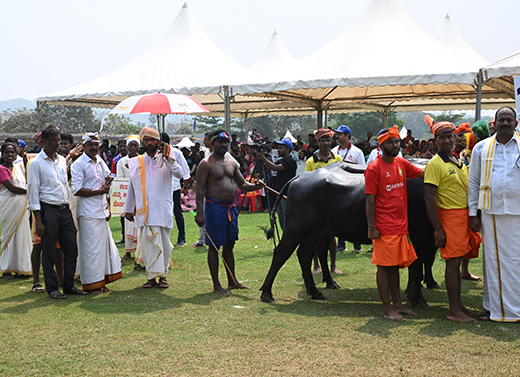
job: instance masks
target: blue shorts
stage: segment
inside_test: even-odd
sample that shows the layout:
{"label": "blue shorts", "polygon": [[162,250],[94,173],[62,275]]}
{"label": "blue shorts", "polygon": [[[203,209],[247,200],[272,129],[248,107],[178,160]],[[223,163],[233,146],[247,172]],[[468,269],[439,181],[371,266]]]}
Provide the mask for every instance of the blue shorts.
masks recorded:
{"label": "blue shorts", "polygon": [[[228,203],[215,199],[208,198],[205,202],[205,228],[210,237],[217,248],[225,245],[229,243],[233,245],[237,239],[238,241],[238,214],[233,201]],[[206,234],[205,243],[208,247],[213,245]]]}

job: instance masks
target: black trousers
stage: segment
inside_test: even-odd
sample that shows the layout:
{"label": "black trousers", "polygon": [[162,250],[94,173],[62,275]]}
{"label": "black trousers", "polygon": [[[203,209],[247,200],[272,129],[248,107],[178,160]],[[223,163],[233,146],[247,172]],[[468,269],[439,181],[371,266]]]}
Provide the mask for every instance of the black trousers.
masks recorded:
{"label": "black trousers", "polygon": [[64,272],[63,289],[65,293],[74,287],[74,276],[76,267],[78,252],[76,237],[77,231],[75,227],[70,209],[66,206],[61,208],[51,205],[45,203],[41,203],[41,216],[45,231],[42,241],[43,252],[42,255],[42,263],[45,285],[48,294],[59,289],[56,272],[54,268],[55,262],[55,251],[56,241],[59,241],[63,255],[64,263]]}
{"label": "black trousers", "polygon": [[185,241],[185,224],[181,204],[181,189],[173,191],[173,206],[175,219],[178,231],[177,243]]}

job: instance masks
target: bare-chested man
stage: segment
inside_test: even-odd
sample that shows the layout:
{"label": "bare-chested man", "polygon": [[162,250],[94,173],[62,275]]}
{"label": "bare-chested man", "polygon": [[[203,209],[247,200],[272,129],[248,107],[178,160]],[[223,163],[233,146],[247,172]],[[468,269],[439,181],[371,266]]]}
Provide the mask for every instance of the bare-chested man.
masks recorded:
{"label": "bare-chested man", "polygon": [[218,276],[219,260],[217,247],[223,246],[222,256],[225,262],[228,281],[228,289],[250,289],[237,281],[235,273],[235,264],[233,250],[235,242],[238,238],[238,214],[234,205],[234,196],[235,190],[233,180],[243,192],[258,190],[264,186],[263,181],[257,181],[256,184],[247,183],[240,172],[238,165],[230,159],[224,157],[229,147],[229,135],[222,130],[217,130],[210,135],[210,140],[213,147],[213,154],[202,160],[197,169],[197,192],[196,196],[197,206],[197,214],[195,218],[196,223],[201,227],[205,224],[207,234],[205,243],[209,246],[208,255],[208,263],[214,287],[214,292],[218,294],[229,294],[221,285]]}

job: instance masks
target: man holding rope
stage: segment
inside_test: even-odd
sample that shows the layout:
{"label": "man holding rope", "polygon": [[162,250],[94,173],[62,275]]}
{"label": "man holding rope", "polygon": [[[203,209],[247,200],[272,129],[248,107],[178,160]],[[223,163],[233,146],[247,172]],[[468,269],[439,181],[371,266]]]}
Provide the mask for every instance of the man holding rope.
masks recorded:
{"label": "man holding rope", "polygon": [[233,185],[233,180],[243,192],[258,190],[264,187],[264,183],[259,180],[254,184],[247,183],[240,172],[237,163],[225,157],[229,144],[229,135],[221,129],[212,133],[209,137],[213,150],[212,154],[200,162],[197,171],[197,192],[196,196],[197,206],[197,212],[195,220],[199,227],[206,225],[206,243],[209,247],[208,254],[208,263],[215,293],[220,294],[229,294],[221,285],[218,277],[219,259],[218,247],[223,246],[222,257],[225,265],[228,281],[228,289],[250,289],[237,281],[234,268],[235,264],[233,250],[235,242],[238,238],[238,214],[234,205],[234,195],[235,189]]}

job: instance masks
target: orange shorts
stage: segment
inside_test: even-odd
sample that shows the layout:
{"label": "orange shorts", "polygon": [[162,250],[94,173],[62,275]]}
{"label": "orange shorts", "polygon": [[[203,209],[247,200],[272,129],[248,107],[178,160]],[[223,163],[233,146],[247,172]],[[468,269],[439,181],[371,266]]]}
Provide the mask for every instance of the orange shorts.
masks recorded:
{"label": "orange shorts", "polygon": [[446,260],[448,259],[461,257],[465,259],[469,259],[478,257],[478,252],[482,241],[479,233],[471,231],[469,227],[469,209],[443,209],[438,207],[438,215],[446,237],[446,244],[444,248],[440,248],[441,257]]}
{"label": "orange shorts", "polygon": [[407,234],[403,235],[387,236],[381,236],[380,238],[372,240],[373,244],[372,263],[381,266],[398,266],[401,268],[409,267],[417,258],[414,248]]}

